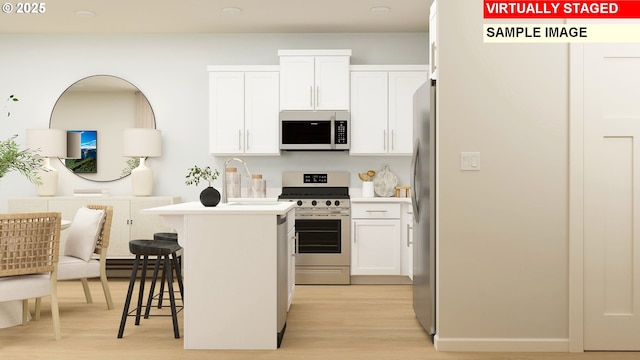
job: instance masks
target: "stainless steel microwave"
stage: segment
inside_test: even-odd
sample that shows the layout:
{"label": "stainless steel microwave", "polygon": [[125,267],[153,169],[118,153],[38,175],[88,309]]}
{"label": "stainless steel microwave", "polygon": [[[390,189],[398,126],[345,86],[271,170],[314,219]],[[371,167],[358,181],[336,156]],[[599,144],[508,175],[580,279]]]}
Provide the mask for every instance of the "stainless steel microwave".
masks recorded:
{"label": "stainless steel microwave", "polygon": [[350,146],[350,115],[348,111],[280,111],[280,150],[349,150]]}

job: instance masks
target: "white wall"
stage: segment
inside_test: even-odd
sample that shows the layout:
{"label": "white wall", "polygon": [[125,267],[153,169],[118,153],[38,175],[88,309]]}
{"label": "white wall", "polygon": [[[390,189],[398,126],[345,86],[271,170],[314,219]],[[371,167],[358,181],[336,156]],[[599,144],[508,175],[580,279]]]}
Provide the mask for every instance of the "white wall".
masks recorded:
{"label": "white wall", "polygon": [[[0,138],[4,139],[13,134],[19,134],[19,141],[24,142],[25,129],[48,127],[50,114],[59,95],[72,83],[87,76],[99,74],[115,75],[130,81],[147,96],[156,116],[157,127],[163,131],[163,156],[148,161],[156,175],[155,194],[181,196],[184,202],[197,200],[200,189],[183,185],[187,168],[195,164],[208,165],[220,169],[226,158],[214,158],[208,154],[208,77],[206,69],[207,65],[278,65],[277,49],[353,49],[352,64],[424,64],[428,62],[428,33],[401,33],[397,34],[238,34],[216,35],[208,34],[164,35],[0,35],[0,99],[15,93],[21,101],[11,105],[12,118],[0,117]],[[357,172],[369,169],[380,170],[386,162],[399,177],[401,183],[409,185],[409,158],[369,157],[350,157],[345,153],[287,153],[279,157],[246,158],[251,171],[264,173],[268,187],[280,187],[282,170],[345,170],[351,172],[351,186],[359,186]],[[74,188],[109,188],[112,195],[130,195],[130,181],[126,179],[114,182],[98,183],[80,179],[60,166],[60,181],[58,195],[71,195]],[[5,211],[7,197],[35,196],[34,186],[16,173],[9,173],[0,182],[0,212]]]}
{"label": "white wall", "polygon": [[[441,350],[529,350],[568,351],[568,54],[568,44],[484,44],[482,34],[483,22],[482,0],[447,0],[438,3],[439,66],[439,181],[438,304],[437,347]],[[481,171],[460,171],[460,153],[464,151],[478,151],[481,155]]]}

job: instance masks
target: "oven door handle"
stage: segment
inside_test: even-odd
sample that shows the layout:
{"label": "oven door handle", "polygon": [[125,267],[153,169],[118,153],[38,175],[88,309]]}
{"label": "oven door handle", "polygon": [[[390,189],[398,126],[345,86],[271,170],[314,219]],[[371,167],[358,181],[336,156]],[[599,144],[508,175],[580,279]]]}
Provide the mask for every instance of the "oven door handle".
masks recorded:
{"label": "oven door handle", "polygon": [[339,213],[323,214],[301,214],[297,212],[296,211],[295,218],[296,219],[306,220],[311,219],[316,220],[324,218],[346,218],[350,217],[350,214]]}
{"label": "oven door handle", "polygon": [[299,254],[299,232],[296,231],[295,234],[295,254]]}

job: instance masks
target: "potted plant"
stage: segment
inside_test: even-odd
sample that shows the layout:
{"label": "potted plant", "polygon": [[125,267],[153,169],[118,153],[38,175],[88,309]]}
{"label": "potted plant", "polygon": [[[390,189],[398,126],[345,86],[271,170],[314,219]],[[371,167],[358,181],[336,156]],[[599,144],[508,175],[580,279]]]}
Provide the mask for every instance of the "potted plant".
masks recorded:
{"label": "potted plant", "polygon": [[[18,143],[14,140],[18,135],[14,135],[5,140],[0,140],[0,179],[7,173],[11,171],[17,171],[24,176],[35,185],[42,184],[39,172],[44,170],[43,160],[37,156],[37,152],[29,149],[24,150],[20,150]],[[8,97],[7,102],[16,102],[19,100],[13,95]],[[7,118],[11,115],[7,110]]]}
{"label": "potted plant", "polygon": [[212,182],[217,179],[220,173],[217,169],[213,170],[208,166],[202,168],[196,165],[188,169],[188,173],[185,182],[186,185],[199,185],[200,181],[204,181],[208,182],[208,187],[203,190],[200,194],[200,201],[205,206],[211,207],[215,206],[220,202],[221,196],[219,191],[212,187]]}

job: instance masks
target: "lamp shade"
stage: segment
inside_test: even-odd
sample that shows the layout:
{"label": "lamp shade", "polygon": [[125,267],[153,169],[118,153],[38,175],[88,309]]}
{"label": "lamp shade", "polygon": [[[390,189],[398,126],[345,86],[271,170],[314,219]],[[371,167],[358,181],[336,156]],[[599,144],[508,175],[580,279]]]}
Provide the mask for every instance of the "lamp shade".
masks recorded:
{"label": "lamp shade", "polygon": [[62,129],[26,129],[27,139],[27,147],[37,152],[37,156],[45,158],[56,157],[66,157],[67,153],[67,132]]}
{"label": "lamp shade", "polygon": [[123,137],[123,156],[130,157],[136,157],[140,158],[145,157],[157,157],[161,156],[161,131],[156,129],[140,128],[128,128],[124,130]]}

